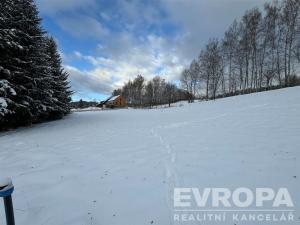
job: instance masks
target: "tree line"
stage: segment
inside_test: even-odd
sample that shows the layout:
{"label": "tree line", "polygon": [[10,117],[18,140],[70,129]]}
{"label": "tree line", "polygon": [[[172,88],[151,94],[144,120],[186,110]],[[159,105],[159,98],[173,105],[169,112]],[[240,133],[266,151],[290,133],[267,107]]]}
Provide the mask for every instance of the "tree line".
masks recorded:
{"label": "tree line", "polygon": [[63,118],[62,117],[71,111],[69,106],[71,93],[68,81],[68,75],[62,66],[62,62],[54,39],[48,35],[42,27],[38,10],[33,0],[1,0],[0,3],[0,98],[0,130],[20,126],[27,125],[47,120]]}
{"label": "tree line", "polygon": [[191,97],[188,92],[178,88],[176,85],[170,82],[167,82],[159,76],[157,76],[147,82],[142,75],[138,75],[135,79],[131,80],[124,84],[122,88],[117,89],[113,91],[112,95],[114,96],[122,94],[126,99],[129,105],[135,107],[148,107],[153,108],[151,107],[164,104],[168,104],[170,108],[172,102],[173,103],[182,100],[190,99]]}
{"label": "tree line", "polygon": [[224,37],[220,40],[216,39],[210,39],[205,48],[201,50],[198,58],[193,60],[188,68],[183,70],[180,79],[182,87],[194,96],[202,96],[207,99],[216,99],[214,98],[253,92],[268,89],[300,85],[300,80],[297,74],[300,68],[300,0],[286,0],[279,2],[265,3],[263,13],[257,7],[247,11],[240,21],[235,20],[225,33]]}

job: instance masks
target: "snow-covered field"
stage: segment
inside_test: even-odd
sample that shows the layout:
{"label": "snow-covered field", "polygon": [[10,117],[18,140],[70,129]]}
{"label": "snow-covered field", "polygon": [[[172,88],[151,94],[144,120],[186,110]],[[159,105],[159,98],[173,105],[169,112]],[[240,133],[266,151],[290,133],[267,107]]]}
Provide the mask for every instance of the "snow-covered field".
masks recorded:
{"label": "snow-covered field", "polygon": [[[295,205],[295,223],[259,223],[263,224],[300,224],[300,87],[292,88],[185,105],[168,109],[136,110],[132,109],[92,112],[75,112],[61,121],[51,122],[0,134],[0,176],[12,176],[15,187],[13,196],[15,211],[16,225],[85,225],[89,224],[120,225],[173,224],[173,203],[172,196],[174,187],[223,187],[227,188],[242,187],[254,188],[259,187],[288,187]],[[4,224],[3,210],[0,206],[0,224]]]}

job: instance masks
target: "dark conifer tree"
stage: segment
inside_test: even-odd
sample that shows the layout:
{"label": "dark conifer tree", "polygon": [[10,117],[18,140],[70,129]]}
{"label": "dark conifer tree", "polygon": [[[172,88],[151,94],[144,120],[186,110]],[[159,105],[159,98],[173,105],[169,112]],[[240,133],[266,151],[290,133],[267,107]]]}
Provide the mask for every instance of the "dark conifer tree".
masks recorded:
{"label": "dark conifer tree", "polygon": [[51,119],[61,118],[64,115],[70,112],[70,108],[69,103],[70,105],[72,91],[70,89],[68,79],[68,73],[63,69],[62,65],[62,61],[57,49],[57,45],[52,37],[48,37],[47,40],[47,53],[49,60],[50,75],[52,79],[50,84],[51,88],[52,105],[53,105],[50,115]]}
{"label": "dark conifer tree", "polygon": [[45,36],[45,32],[41,26],[41,20],[39,17],[37,8],[33,1],[34,0],[19,0],[19,4],[21,9],[21,14],[23,15],[23,19],[20,23],[23,25],[20,28],[23,32],[28,38],[25,44],[27,50],[26,58],[29,63],[24,70],[27,76],[31,77],[32,81],[26,85],[30,99],[32,99],[30,106],[30,110],[33,116],[33,122],[37,122],[48,119],[52,104],[51,93],[51,87],[50,85],[52,78],[50,75],[50,69],[48,63],[49,58],[46,52],[47,42]]}
{"label": "dark conifer tree", "polygon": [[31,123],[32,117],[29,106],[32,101],[28,95],[26,84],[33,83],[33,79],[24,72],[24,69],[31,63],[27,58],[28,49],[25,43],[29,40],[29,36],[21,29],[25,18],[19,1],[11,0],[4,0],[0,2],[0,82],[0,97],[1,101],[0,110],[0,127],[4,128],[9,127],[13,127],[19,125],[25,125]]}
{"label": "dark conifer tree", "polygon": [[19,126],[50,119],[60,118],[65,114],[69,112],[70,93],[67,80],[68,74],[62,70],[61,61],[54,41],[46,36],[46,32],[42,29],[41,20],[38,14],[38,10],[33,0],[1,0],[0,3],[0,98],[0,130],[6,128]]}

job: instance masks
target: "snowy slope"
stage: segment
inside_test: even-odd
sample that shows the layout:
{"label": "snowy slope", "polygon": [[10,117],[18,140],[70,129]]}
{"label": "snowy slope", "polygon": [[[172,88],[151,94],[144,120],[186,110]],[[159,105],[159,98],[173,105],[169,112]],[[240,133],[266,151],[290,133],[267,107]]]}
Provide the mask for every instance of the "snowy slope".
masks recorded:
{"label": "snowy slope", "polygon": [[[173,224],[173,208],[172,193],[174,187],[288,187],[296,205],[296,222],[287,224],[299,224],[300,210],[300,117],[300,87],[286,89],[197,103],[166,109],[140,110],[129,109],[109,111],[74,113],[63,120],[41,124],[33,127],[0,134],[0,176],[11,176],[16,189],[13,196],[15,208],[16,225],[58,225],[67,224],[74,225],[91,224],[120,225]],[[0,224],[4,224],[2,207],[0,209]]]}

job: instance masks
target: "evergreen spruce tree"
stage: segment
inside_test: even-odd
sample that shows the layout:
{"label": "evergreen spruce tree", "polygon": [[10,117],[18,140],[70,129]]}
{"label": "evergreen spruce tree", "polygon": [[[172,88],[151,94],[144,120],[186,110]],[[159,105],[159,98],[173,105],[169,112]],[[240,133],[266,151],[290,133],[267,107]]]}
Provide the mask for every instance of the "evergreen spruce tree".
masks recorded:
{"label": "evergreen spruce tree", "polygon": [[21,22],[24,18],[21,8],[17,8],[20,6],[16,0],[4,0],[0,2],[0,82],[0,129],[5,128],[29,124],[32,120],[32,116],[29,108],[30,102],[30,98],[25,87],[26,83],[33,83],[31,77],[24,74],[24,70],[30,62],[26,58],[28,50],[25,46],[25,42],[30,38],[19,28],[22,26]]}
{"label": "evergreen spruce tree", "polygon": [[71,100],[71,96],[72,92],[70,90],[68,79],[68,73],[63,69],[62,65],[62,61],[57,49],[57,45],[52,37],[47,37],[47,54],[49,58],[50,75],[52,79],[50,85],[51,89],[52,101],[52,108],[49,119],[57,119],[70,112],[70,107],[69,105]]}
{"label": "evergreen spruce tree", "polygon": [[46,37],[46,33],[42,28],[37,8],[33,0],[1,0],[0,3],[0,98],[0,130],[6,128],[19,126],[51,119],[61,118],[65,114],[69,112],[70,93],[67,80],[68,74],[62,69],[60,57],[54,40]]}
{"label": "evergreen spruce tree", "polygon": [[45,32],[41,26],[41,20],[39,17],[37,8],[33,1],[34,0],[19,0],[19,4],[23,15],[22,26],[22,31],[26,34],[28,38],[26,43],[27,52],[26,59],[30,62],[24,70],[24,73],[31,78],[33,82],[28,83],[26,86],[30,99],[32,99],[30,106],[30,110],[32,115],[32,122],[39,122],[48,119],[49,113],[52,109],[51,88],[50,84],[52,78],[50,73],[50,69],[48,65],[48,61],[49,59],[46,53],[46,47],[47,45],[45,36]]}

